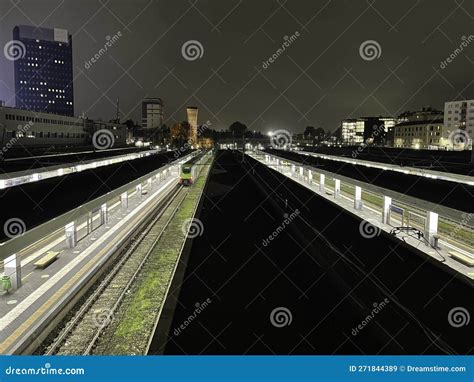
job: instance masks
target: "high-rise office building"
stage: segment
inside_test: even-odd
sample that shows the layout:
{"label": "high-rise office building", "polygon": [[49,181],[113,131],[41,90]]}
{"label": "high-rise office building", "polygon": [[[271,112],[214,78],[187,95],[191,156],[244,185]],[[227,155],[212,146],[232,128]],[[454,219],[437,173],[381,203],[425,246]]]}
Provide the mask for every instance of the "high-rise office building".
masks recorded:
{"label": "high-rise office building", "polygon": [[72,51],[72,38],[67,30],[55,28],[51,29],[23,25],[15,27],[13,31],[13,44],[17,44],[22,51],[14,60],[16,103],[18,108],[70,116],[74,116],[73,72]]}
{"label": "high-rise office building", "polygon": [[197,134],[198,114],[198,108],[196,107],[187,107],[187,116],[188,122],[190,125],[191,130],[190,133],[190,139],[193,145],[197,145]]}
{"label": "high-rise office building", "polygon": [[162,98],[145,98],[142,102],[142,128],[157,128],[163,126],[164,104]]}

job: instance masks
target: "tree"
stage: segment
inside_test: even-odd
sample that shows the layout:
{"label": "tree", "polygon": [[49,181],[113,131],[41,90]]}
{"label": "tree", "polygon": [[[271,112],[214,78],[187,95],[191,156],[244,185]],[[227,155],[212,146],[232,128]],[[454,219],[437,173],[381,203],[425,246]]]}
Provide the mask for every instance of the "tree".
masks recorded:
{"label": "tree", "polygon": [[180,146],[184,145],[185,142],[187,142],[190,128],[189,122],[185,121],[181,123],[174,123],[170,130],[172,144],[177,147]]}
{"label": "tree", "polygon": [[233,135],[235,137],[242,137],[247,129],[247,126],[244,124],[238,121],[235,121],[230,125],[229,130]]}
{"label": "tree", "polygon": [[164,124],[160,127],[159,132],[160,142],[163,144],[165,144],[169,142],[170,140],[171,132],[169,127],[165,124]]}

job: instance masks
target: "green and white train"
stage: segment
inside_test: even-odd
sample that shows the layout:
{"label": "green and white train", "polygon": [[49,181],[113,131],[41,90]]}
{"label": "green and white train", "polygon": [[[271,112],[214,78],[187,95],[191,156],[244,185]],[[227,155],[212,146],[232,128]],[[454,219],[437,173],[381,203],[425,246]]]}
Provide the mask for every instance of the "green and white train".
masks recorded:
{"label": "green and white train", "polygon": [[190,185],[194,183],[198,176],[201,170],[202,165],[206,158],[205,158],[209,151],[202,151],[189,160],[181,166],[180,180],[180,184],[185,185]]}

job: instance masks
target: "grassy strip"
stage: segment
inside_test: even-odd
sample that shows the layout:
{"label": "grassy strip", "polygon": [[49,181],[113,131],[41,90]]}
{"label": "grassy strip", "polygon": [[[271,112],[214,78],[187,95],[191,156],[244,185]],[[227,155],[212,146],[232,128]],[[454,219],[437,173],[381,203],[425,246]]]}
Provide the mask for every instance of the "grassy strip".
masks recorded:
{"label": "grassy strip", "polygon": [[130,355],[145,354],[148,341],[161,307],[164,302],[167,289],[172,280],[172,274],[180,255],[182,246],[185,240],[185,236],[182,231],[182,227],[187,219],[192,218],[206,180],[209,167],[203,169],[200,176],[191,189],[156,246],[140,275],[130,296],[126,298],[118,315],[103,337],[103,341],[97,348],[97,354],[126,354]]}
{"label": "grassy strip", "polygon": [[[458,225],[454,223],[444,219],[440,216],[438,224],[438,231],[446,238],[468,247],[474,246],[474,232],[465,227],[465,225],[459,224]],[[376,209],[381,213],[383,206],[383,198],[379,197],[367,192],[362,191],[362,200]],[[355,187],[341,183],[341,193],[353,199],[355,191]],[[326,177],[325,186],[331,189],[334,189],[334,181],[330,178]],[[413,209],[408,208],[405,204],[404,207],[407,212],[420,213]],[[423,230],[425,229],[419,223],[415,225]]]}

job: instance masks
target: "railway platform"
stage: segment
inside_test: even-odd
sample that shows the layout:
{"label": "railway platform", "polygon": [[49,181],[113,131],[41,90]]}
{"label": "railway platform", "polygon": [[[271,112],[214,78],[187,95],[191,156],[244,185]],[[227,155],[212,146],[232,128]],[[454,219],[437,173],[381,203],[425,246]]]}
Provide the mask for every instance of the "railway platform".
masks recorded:
{"label": "railway platform", "polygon": [[[76,243],[72,249],[68,247],[64,234],[59,235],[43,242],[41,248],[35,248],[33,253],[24,253],[21,259],[22,286],[16,290],[0,294],[0,351],[4,354],[30,353],[46,338],[50,330],[62,317],[61,313],[66,305],[74,302],[82,288],[92,281],[97,270],[101,268],[116,251],[125,245],[129,235],[147,215],[151,213],[169,193],[176,189],[178,170],[177,166],[166,173],[166,177],[154,180],[147,185],[147,193],[140,188],[128,195],[126,204],[118,202],[108,207],[107,220],[89,233]],[[41,269],[35,267],[34,262],[43,256],[46,251],[56,251],[60,253],[56,261]],[[85,228],[78,225],[78,232]]]}

